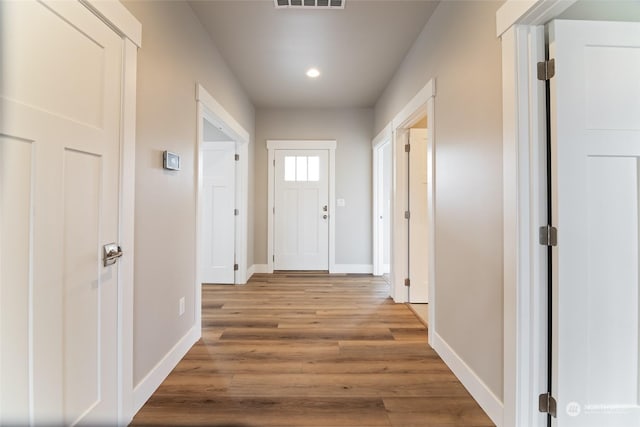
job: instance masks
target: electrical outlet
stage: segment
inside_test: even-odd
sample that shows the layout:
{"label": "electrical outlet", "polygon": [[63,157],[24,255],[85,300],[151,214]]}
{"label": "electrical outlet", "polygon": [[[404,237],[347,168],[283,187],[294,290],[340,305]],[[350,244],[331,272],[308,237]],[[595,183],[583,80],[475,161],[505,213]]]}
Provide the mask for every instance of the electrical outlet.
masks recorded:
{"label": "electrical outlet", "polygon": [[179,316],[181,316],[184,314],[185,310],[185,299],[183,296],[179,301]]}

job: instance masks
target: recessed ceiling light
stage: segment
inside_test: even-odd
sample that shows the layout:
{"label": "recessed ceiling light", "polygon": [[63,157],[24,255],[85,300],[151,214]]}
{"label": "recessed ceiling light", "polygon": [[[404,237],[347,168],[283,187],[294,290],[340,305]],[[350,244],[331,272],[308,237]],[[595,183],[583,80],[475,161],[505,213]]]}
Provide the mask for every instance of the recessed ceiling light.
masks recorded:
{"label": "recessed ceiling light", "polygon": [[307,70],[306,75],[311,78],[315,78],[319,77],[320,73],[318,69],[314,68],[309,68],[311,69]]}

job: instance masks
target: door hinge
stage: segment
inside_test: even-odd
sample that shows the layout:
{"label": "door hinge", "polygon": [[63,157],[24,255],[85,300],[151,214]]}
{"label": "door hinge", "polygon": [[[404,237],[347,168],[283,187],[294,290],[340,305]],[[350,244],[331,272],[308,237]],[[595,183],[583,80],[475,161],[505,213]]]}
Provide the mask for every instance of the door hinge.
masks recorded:
{"label": "door hinge", "polygon": [[273,163],[274,168],[276,163],[276,162],[274,158]]}
{"label": "door hinge", "polygon": [[406,153],[410,152],[410,144],[405,144],[405,152],[408,152]]}
{"label": "door hinge", "polygon": [[552,397],[550,392],[539,394],[539,412],[548,414],[555,418],[557,415],[557,407],[556,400]]}
{"label": "door hinge", "polygon": [[275,255],[272,255],[272,261],[275,262]]}
{"label": "door hinge", "polygon": [[405,211],[404,216],[405,219],[410,219],[410,211],[406,210],[408,211]]}
{"label": "door hinge", "polygon": [[238,216],[239,214],[239,209],[234,209],[234,216]]}
{"label": "door hinge", "polygon": [[404,284],[406,287],[410,287],[410,279],[408,278],[407,277],[404,281]]}
{"label": "door hinge", "polygon": [[239,154],[235,154],[235,161],[239,161],[240,160],[240,156]]}
{"label": "door hinge", "polygon": [[554,58],[549,60],[540,62],[537,63],[537,76],[538,80],[544,81],[549,80],[555,75],[555,62]]}
{"label": "door hinge", "polygon": [[239,268],[238,264],[234,264],[234,271],[238,271],[239,269]]}
{"label": "door hinge", "polygon": [[539,232],[539,243],[544,246],[557,246],[558,241],[557,234],[557,228],[548,225],[540,227]]}
{"label": "door hinge", "polygon": [[275,214],[275,207],[272,207],[272,213]]}

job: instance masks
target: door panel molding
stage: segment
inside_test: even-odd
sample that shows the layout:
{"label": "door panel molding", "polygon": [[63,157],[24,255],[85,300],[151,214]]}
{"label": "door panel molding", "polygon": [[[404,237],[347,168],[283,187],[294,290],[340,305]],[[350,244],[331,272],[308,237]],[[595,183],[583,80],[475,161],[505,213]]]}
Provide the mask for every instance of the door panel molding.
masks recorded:
{"label": "door panel molding", "polygon": [[266,144],[268,151],[268,247],[267,272],[272,273],[274,269],[274,216],[273,209],[275,201],[275,190],[274,185],[275,181],[274,164],[276,150],[299,150],[303,149],[314,150],[328,150],[329,187],[328,208],[330,213],[329,218],[329,273],[336,273],[335,256],[335,210],[335,152],[337,145],[337,140],[267,140]]}

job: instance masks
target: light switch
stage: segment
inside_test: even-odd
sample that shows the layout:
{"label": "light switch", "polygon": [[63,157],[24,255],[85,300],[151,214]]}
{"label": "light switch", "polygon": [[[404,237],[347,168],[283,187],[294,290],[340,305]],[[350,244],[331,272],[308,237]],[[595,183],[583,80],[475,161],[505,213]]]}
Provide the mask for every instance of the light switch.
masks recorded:
{"label": "light switch", "polygon": [[345,207],[346,203],[345,205],[345,199],[340,199],[342,198],[338,199],[337,200],[337,206],[340,207]]}

